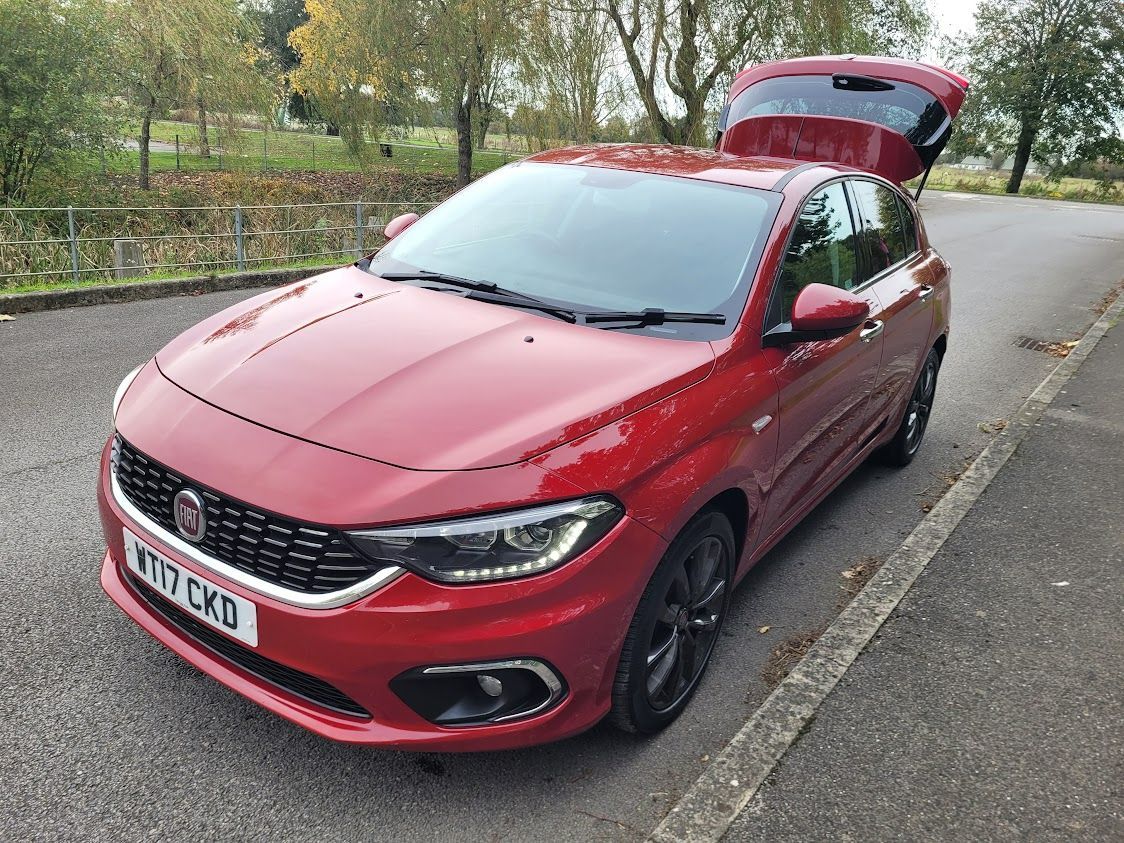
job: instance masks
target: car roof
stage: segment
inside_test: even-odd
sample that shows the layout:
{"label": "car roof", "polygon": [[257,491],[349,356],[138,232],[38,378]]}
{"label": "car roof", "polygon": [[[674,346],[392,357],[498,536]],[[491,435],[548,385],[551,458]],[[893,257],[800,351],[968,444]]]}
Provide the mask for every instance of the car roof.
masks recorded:
{"label": "car roof", "polygon": [[706,149],[660,144],[597,144],[569,147],[541,152],[524,160],[532,162],[600,167],[682,177],[766,190],[777,190],[787,175],[798,168],[820,166],[790,159],[760,156],[738,156]]}

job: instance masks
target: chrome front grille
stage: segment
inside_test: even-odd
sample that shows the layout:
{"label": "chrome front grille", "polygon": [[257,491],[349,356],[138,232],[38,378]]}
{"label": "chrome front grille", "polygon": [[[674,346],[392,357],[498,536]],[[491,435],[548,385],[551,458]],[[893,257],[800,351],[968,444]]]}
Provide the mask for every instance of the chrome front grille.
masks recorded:
{"label": "chrome front grille", "polygon": [[384,567],[353,552],[339,531],[325,526],[299,522],[257,509],[186,478],[138,451],[117,435],[112,445],[111,460],[121,493],[145,515],[170,532],[177,533],[173,510],[173,500],[179,489],[192,488],[202,496],[206,509],[207,523],[205,536],[194,544],[203,552],[229,565],[284,588],[311,594],[338,591],[371,577]]}

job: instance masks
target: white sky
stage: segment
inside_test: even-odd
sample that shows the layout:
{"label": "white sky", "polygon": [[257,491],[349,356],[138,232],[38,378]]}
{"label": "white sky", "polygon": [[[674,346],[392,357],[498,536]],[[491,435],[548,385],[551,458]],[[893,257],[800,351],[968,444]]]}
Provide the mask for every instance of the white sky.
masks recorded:
{"label": "white sky", "polygon": [[970,32],[974,30],[973,16],[979,0],[930,0],[930,7],[938,23],[941,33],[945,35],[953,35],[958,31],[962,30]]}

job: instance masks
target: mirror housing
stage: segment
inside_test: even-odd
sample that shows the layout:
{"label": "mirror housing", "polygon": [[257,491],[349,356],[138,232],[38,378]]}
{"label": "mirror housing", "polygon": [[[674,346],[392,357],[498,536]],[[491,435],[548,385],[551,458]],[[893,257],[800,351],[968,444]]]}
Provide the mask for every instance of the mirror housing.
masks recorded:
{"label": "mirror housing", "polygon": [[865,321],[870,314],[870,306],[868,302],[848,291],[825,284],[813,283],[802,288],[793,304],[791,321],[777,326],[764,335],[764,346],[769,347],[794,343],[834,339],[845,335]]}
{"label": "mirror housing", "polygon": [[420,219],[420,216],[416,213],[407,213],[396,217],[389,222],[385,227],[383,232],[387,241],[392,240]]}

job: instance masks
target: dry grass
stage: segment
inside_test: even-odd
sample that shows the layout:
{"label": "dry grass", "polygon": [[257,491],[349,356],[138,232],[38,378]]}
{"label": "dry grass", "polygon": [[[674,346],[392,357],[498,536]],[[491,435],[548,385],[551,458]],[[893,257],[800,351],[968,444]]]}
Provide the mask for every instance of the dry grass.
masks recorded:
{"label": "dry grass", "polygon": [[[828,622],[811,629],[799,631],[790,636],[773,648],[762,671],[762,679],[770,690],[774,689],[806,654],[828,627]],[[840,596],[836,605],[837,613],[842,611],[863,588],[881,567],[885,560],[874,556],[864,556],[840,573]]]}
{"label": "dry grass", "polygon": [[[382,242],[381,226],[396,215],[410,211],[421,212],[453,191],[452,179],[432,175],[336,173],[296,173],[278,177],[224,173],[163,174],[154,180],[153,190],[141,193],[129,178],[113,183],[111,197],[77,197],[75,204],[99,204],[113,198],[122,207],[75,211],[81,281],[102,283],[113,279],[113,239],[132,239],[142,243],[148,278],[229,270],[237,267],[234,205],[241,205],[245,265],[248,269],[290,265],[311,259],[336,257],[341,263],[358,253],[357,232],[365,252]],[[0,246],[0,290],[46,289],[73,282],[66,210],[20,211],[0,210],[0,242],[17,242]],[[363,200],[361,226],[356,225],[356,200]]]}

